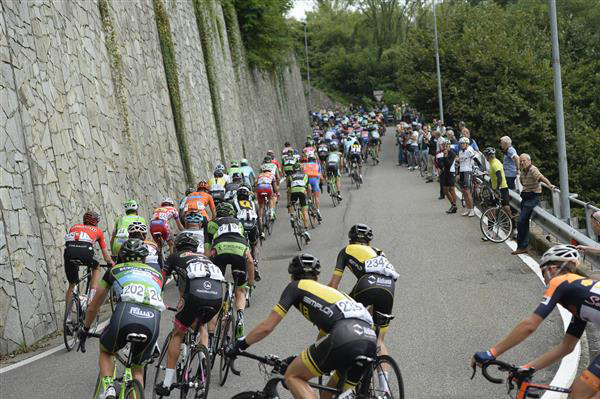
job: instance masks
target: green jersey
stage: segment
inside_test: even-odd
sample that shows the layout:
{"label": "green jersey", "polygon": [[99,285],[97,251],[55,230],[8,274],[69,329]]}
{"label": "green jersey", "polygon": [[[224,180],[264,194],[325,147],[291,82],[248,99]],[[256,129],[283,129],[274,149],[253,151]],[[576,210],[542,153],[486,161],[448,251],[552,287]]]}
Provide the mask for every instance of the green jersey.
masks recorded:
{"label": "green jersey", "polygon": [[127,262],[118,264],[106,271],[100,282],[100,286],[107,289],[113,287],[120,302],[128,302],[152,307],[161,311],[165,308],[161,295],[163,281],[161,273],[153,268],[141,262]]}
{"label": "green jersey", "polygon": [[242,171],[240,167],[230,167],[227,173],[230,176],[234,176],[232,175],[236,173],[239,174],[240,176],[242,175]]}
{"label": "green jersey", "polygon": [[134,222],[139,222],[147,224],[144,218],[138,215],[134,214],[128,215],[127,214],[119,217],[115,222],[114,230],[116,231],[115,238],[113,242],[112,249],[113,254],[117,255],[123,242],[127,240],[129,236],[128,231],[128,227]]}
{"label": "green jersey", "polygon": [[299,171],[294,173],[288,177],[290,184],[290,193],[305,193],[307,188],[308,182],[308,176],[303,171]]}

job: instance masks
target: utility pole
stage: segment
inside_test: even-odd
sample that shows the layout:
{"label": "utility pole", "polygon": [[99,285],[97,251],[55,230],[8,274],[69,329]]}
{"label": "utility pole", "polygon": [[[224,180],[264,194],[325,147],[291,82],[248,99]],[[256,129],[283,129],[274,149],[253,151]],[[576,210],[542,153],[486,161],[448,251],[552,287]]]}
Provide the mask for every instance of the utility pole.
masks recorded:
{"label": "utility pole", "polygon": [[552,47],[552,57],[554,88],[555,105],[557,132],[557,143],[558,147],[560,191],[560,209],[561,213],[560,218],[570,224],[570,206],[569,195],[568,170],[565,133],[563,103],[561,72],[556,7],[556,0],[549,0],[549,14],[551,31]]}
{"label": "utility pole", "polygon": [[305,43],[306,65],[307,72],[308,92],[308,106],[310,112],[312,108],[311,101],[311,91],[310,72],[309,59],[308,54],[307,33],[307,21],[303,21],[304,27],[304,39]]}
{"label": "utility pole", "polygon": [[433,11],[434,27],[434,36],[435,48],[436,64],[438,87],[438,95],[439,107],[440,119],[443,126],[444,122],[444,115],[442,94],[441,77],[439,57],[438,39],[437,26],[436,9],[435,0],[432,0]]}

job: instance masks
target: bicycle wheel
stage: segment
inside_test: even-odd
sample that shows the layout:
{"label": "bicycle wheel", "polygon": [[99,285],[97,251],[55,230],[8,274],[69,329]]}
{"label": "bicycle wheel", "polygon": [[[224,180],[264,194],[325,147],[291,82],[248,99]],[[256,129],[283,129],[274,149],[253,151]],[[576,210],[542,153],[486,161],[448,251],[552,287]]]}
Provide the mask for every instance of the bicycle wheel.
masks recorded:
{"label": "bicycle wheel", "polygon": [[197,399],[207,399],[210,381],[210,359],[208,350],[204,345],[200,344],[193,352],[190,358],[183,377],[183,381],[188,383],[189,388],[185,390],[186,393],[184,397],[184,389],[181,390],[181,399],[186,399],[189,393],[194,393],[190,398]]}
{"label": "bicycle wheel", "polygon": [[311,203],[310,201],[308,211],[309,221],[310,225],[312,229],[314,229],[317,222],[316,211],[314,205],[311,200]]}
{"label": "bicycle wheel", "polygon": [[264,220],[264,224],[266,228],[267,234],[270,236],[272,233],[272,221],[270,217],[270,207],[267,207],[265,211]]}
{"label": "bicycle wheel", "polygon": [[210,352],[211,356],[211,369],[213,368],[216,362],[216,358],[219,352],[222,332],[222,328],[223,320],[225,312],[222,309],[218,317],[214,334],[211,344]]}
{"label": "bicycle wheel", "polygon": [[222,330],[221,344],[219,346],[220,357],[219,364],[219,385],[223,386],[226,381],[230,367],[230,359],[224,353],[225,349],[232,341],[235,334],[235,324],[233,318],[233,313],[230,307],[229,313],[226,318],[224,318]]}
{"label": "bicycle wheel", "polygon": [[484,236],[490,241],[497,243],[501,243],[507,240],[511,236],[513,227],[511,218],[508,215],[501,207],[492,207],[484,211],[480,220],[480,228]]}
{"label": "bicycle wheel", "polygon": [[144,399],[144,391],[142,386],[140,382],[134,379],[133,379],[127,383],[127,388],[126,386],[124,398],[127,399]]}
{"label": "bicycle wheel", "polygon": [[376,361],[372,366],[371,371],[367,373],[365,377],[368,377],[369,381],[364,381],[358,389],[364,395],[370,398],[403,399],[404,395],[403,379],[399,367],[393,358],[387,355],[382,355],[377,357]]}
{"label": "bicycle wheel", "polygon": [[300,226],[300,221],[298,217],[294,215],[294,221],[293,232],[297,245],[300,251],[302,248],[302,238],[301,236],[302,232]]}
{"label": "bicycle wheel", "polygon": [[266,399],[267,397],[263,392],[259,391],[245,391],[247,392],[242,392],[235,395],[230,399]]}
{"label": "bicycle wheel", "polygon": [[152,388],[152,399],[159,399],[163,397],[155,393],[154,387],[159,383],[163,383],[164,379],[166,367],[167,351],[171,336],[172,333],[170,332],[165,339],[164,343],[161,349],[161,353],[156,364],[154,378]]}
{"label": "bicycle wheel", "polygon": [[79,340],[78,331],[80,326],[81,312],[80,305],[78,297],[78,293],[74,292],[73,293],[68,305],[65,309],[63,324],[63,337],[66,349],[70,351],[76,346]]}

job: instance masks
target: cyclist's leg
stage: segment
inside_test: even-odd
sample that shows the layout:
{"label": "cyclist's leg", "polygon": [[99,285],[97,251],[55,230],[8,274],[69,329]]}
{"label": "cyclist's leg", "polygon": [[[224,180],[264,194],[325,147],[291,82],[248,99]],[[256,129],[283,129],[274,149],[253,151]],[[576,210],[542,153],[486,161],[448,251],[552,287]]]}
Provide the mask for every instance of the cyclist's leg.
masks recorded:
{"label": "cyclist's leg", "polygon": [[597,355],[591,363],[583,372],[579,378],[574,381],[571,387],[572,392],[569,396],[570,399],[589,399],[591,398],[596,399],[600,398],[600,355]]}
{"label": "cyclist's leg", "polygon": [[305,229],[308,229],[309,223],[308,206],[307,195],[308,194],[304,193],[300,197],[300,204],[302,211],[303,220]]}
{"label": "cyclist's leg", "polygon": [[65,272],[68,282],[68,287],[65,294],[65,304],[68,305],[69,303],[78,278],[78,267],[70,263],[70,258],[69,254],[72,250],[68,248],[65,248],[64,255],[64,268]]}
{"label": "cyclist's leg", "polygon": [[285,374],[285,380],[289,390],[295,398],[317,399],[317,396],[308,384],[309,380],[315,377],[314,373],[305,365],[301,359],[301,356],[297,356],[288,367]]}

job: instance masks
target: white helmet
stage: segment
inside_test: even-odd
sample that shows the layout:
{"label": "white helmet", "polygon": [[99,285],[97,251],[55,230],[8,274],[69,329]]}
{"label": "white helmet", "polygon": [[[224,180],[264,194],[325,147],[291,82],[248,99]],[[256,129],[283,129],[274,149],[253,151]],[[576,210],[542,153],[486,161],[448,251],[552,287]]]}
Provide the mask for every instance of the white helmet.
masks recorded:
{"label": "white helmet", "polygon": [[469,138],[465,137],[461,137],[459,140],[459,144],[470,144],[470,142]]}
{"label": "white helmet", "polygon": [[147,232],[147,226],[142,222],[132,222],[128,227],[128,232],[129,234],[136,233],[141,233],[146,234]]}
{"label": "white helmet", "polygon": [[174,206],[174,200],[168,197],[166,198],[161,202],[161,206],[164,205],[169,205]]}
{"label": "white helmet", "polygon": [[547,263],[554,262],[563,262],[574,261],[578,266],[581,261],[581,258],[579,253],[575,246],[563,244],[559,244],[552,247],[545,252],[542,256],[540,262],[540,268],[544,267]]}

